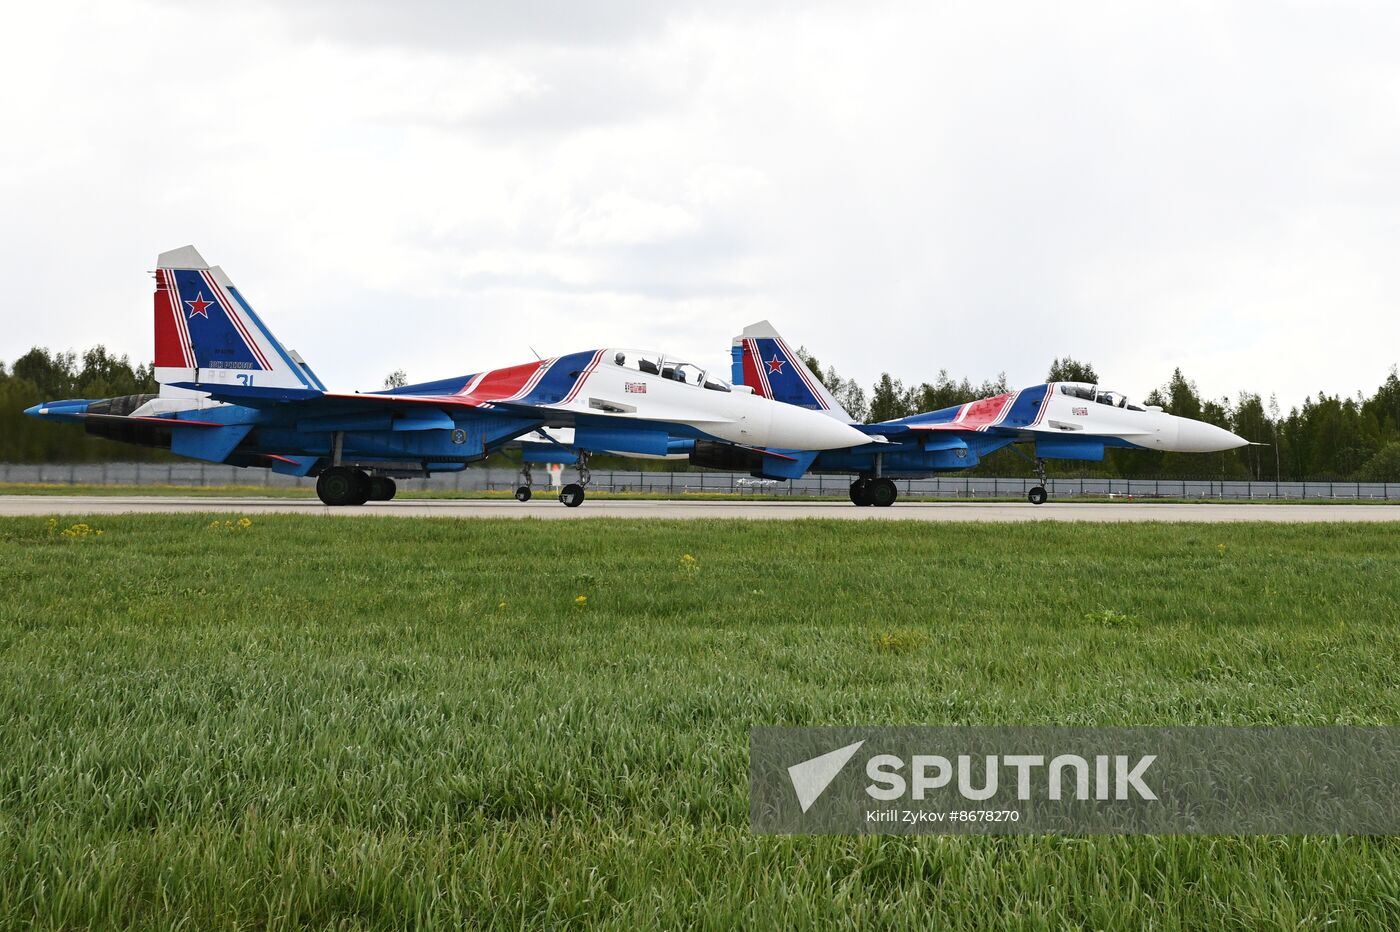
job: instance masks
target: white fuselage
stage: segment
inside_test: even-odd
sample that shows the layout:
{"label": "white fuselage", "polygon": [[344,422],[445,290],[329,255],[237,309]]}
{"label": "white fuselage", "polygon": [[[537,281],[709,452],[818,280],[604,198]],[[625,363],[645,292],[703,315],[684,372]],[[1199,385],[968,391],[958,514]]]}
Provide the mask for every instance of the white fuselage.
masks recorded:
{"label": "white fuselage", "polygon": [[[717,439],[757,447],[797,450],[831,450],[863,445],[871,440],[861,431],[819,412],[762,398],[744,386],[731,386],[719,379],[707,379],[701,370],[681,364],[672,370],[660,365],[654,373],[613,361],[620,351],[630,363],[635,351],[606,350],[603,358],[581,381],[572,398],[543,407],[616,420],[621,428],[632,421],[658,421],[689,425]],[[691,378],[683,382],[662,373],[677,370]]]}
{"label": "white fuselage", "polygon": [[[1116,437],[1144,448],[1172,452],[1200,453],[1224,451],[1247,445],[1248,441],[1223,428],[1205,422],[1168,414],[1159,408],[1135,405],[1111,392],[1093,392],[1093,387],[1069,383],[1051,384],[1046,410],[1031,429],[1036,433],[1082,433],[1089,435]],[[1061,387],[1066,385],[1093,393],[1094,397],[1085,397],[1068,394]],[[1100,402],[1098,398],[1107,395],[1116,403]]]}

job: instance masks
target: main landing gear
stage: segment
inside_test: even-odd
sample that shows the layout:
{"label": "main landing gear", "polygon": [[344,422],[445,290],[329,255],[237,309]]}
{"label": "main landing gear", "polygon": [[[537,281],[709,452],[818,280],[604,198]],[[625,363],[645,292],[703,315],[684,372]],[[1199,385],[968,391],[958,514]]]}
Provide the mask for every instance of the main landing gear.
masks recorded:
{"label": "main landing gear", "polygon": [[885,478],[871,478],[861,477],[850,485],[850,497],[852,502],[858,506],[868,506],[887,507],[893,504],[898,496],[897,488],[892,480]]}
{"label": "main landing gear", "polygon": [[1037,457],[1034,465],[1039,484],[1029,490],[1027,497],[1029,502],[1034,505],[1044,504],[1048,499],[1048,494],[1046,486],[1047,481],[1047,472],[1043,458]]}
{"label": "main landing gear", "polygon": [[514,495],[517,501],[522,502],[528,502],[532,496],[531,486],[532,482],[531,464],[527,462],[522,464],[521,475],[521,484],[515,491]]}
{"label": "main landing gear", "polygon": [[370,476],[362,470],[347,466],[333,466],[323,471],[317,479],[317,495],[323,503],[329,506],[362,505],[369,501],[389,501],[395,496],[397,489],[396,481],[386,476]]}
{"label": "main landing gear", "polygon": [[579,450],[578,457],[578,464],[579,482],[566,484],[560,491],[559,500],[567,507],[577,507],[583,503],[585,496],[585,488],[591,480],[591,474],[588,467],[588,453]]}

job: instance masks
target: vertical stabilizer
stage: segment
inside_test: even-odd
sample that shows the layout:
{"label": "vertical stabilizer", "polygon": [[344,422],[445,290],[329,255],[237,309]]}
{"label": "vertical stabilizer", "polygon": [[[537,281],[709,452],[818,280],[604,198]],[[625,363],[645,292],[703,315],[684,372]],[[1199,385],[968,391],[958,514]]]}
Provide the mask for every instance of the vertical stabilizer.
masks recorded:
{"label": "vertical stabilizer", "polygon": [[316,390],[306,368],[294,362],[293,358],[269,331],[221,268],[209,265],[192,245],[162,253],[157,262],[154,304],[155,364],[157,381],[191,389],[214,389],[226,386],[263,390],[291,389]]}
{"label": "vertical stabilizer", "polygon": [[753,388],[755,393],[774,400],[826,413],[844,423],[853,423],[853,419],[816,376],[783,339],[767,320],[749,326],[732,341],[735,381]]}

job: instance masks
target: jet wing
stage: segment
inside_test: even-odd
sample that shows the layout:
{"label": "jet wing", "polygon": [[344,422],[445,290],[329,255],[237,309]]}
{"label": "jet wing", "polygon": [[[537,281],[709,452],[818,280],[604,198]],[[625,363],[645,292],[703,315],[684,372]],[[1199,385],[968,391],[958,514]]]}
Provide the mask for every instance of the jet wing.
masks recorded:
{"label": "jet wing", "polygon": [[178,418],[174,416],[141,416],[81,413],[73,416],[87,421],[121,423],[130,423],[137,422],[170,427],[220,428],[229,426],[221,422]]}
{"label": "jet wing", "polygon": [[490,402],[484,402],[465,395],[415,395],[372,393],[326,393],[318,397],[325,399],[356,402],[366,402],[370,406],[389,404],[397,405],[404,404],[432,405],[442,407],[482,408],[488,406]]}

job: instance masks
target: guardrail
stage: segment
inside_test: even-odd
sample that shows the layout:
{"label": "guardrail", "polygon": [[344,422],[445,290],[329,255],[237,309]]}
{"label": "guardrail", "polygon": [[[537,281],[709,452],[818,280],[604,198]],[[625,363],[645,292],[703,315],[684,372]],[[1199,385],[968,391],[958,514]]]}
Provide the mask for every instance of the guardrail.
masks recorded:
{"label": "guardrail", "polygon": [[[1138,499],[1166,498],[1194,500],[1235,499],[1400,501],[1400,483],[1222,481],[1159,479],[1051,479],[1047,488],[1057,498],[1084,497]],[[87,485],[261,486],[314,488],[315,480],[284,476],[265,469],[193,463],[104,463],[96,464],[0,464],[0,482]],[[846,496],[850,477],[820,475],[784,482],[754,479],[743,473],[705,472],[651,472],[593,470],[590,490],[677,494],[710,493],[757,497]],[[1036,480],[1027,478],[989,478],[948,475],[929,479],[895,480],[903,498],[979,499],[1024,497]],[[474,467],[457,473],[443,473],[421,480],[400,480],[403,489],[447,491],[512,490],[517,484],[517,474],[513,468]],[[537,490],[548,484],[548,471],[539,467],[534,472]],[[572,469],[566,469],[565,482],[573,477]]]}

